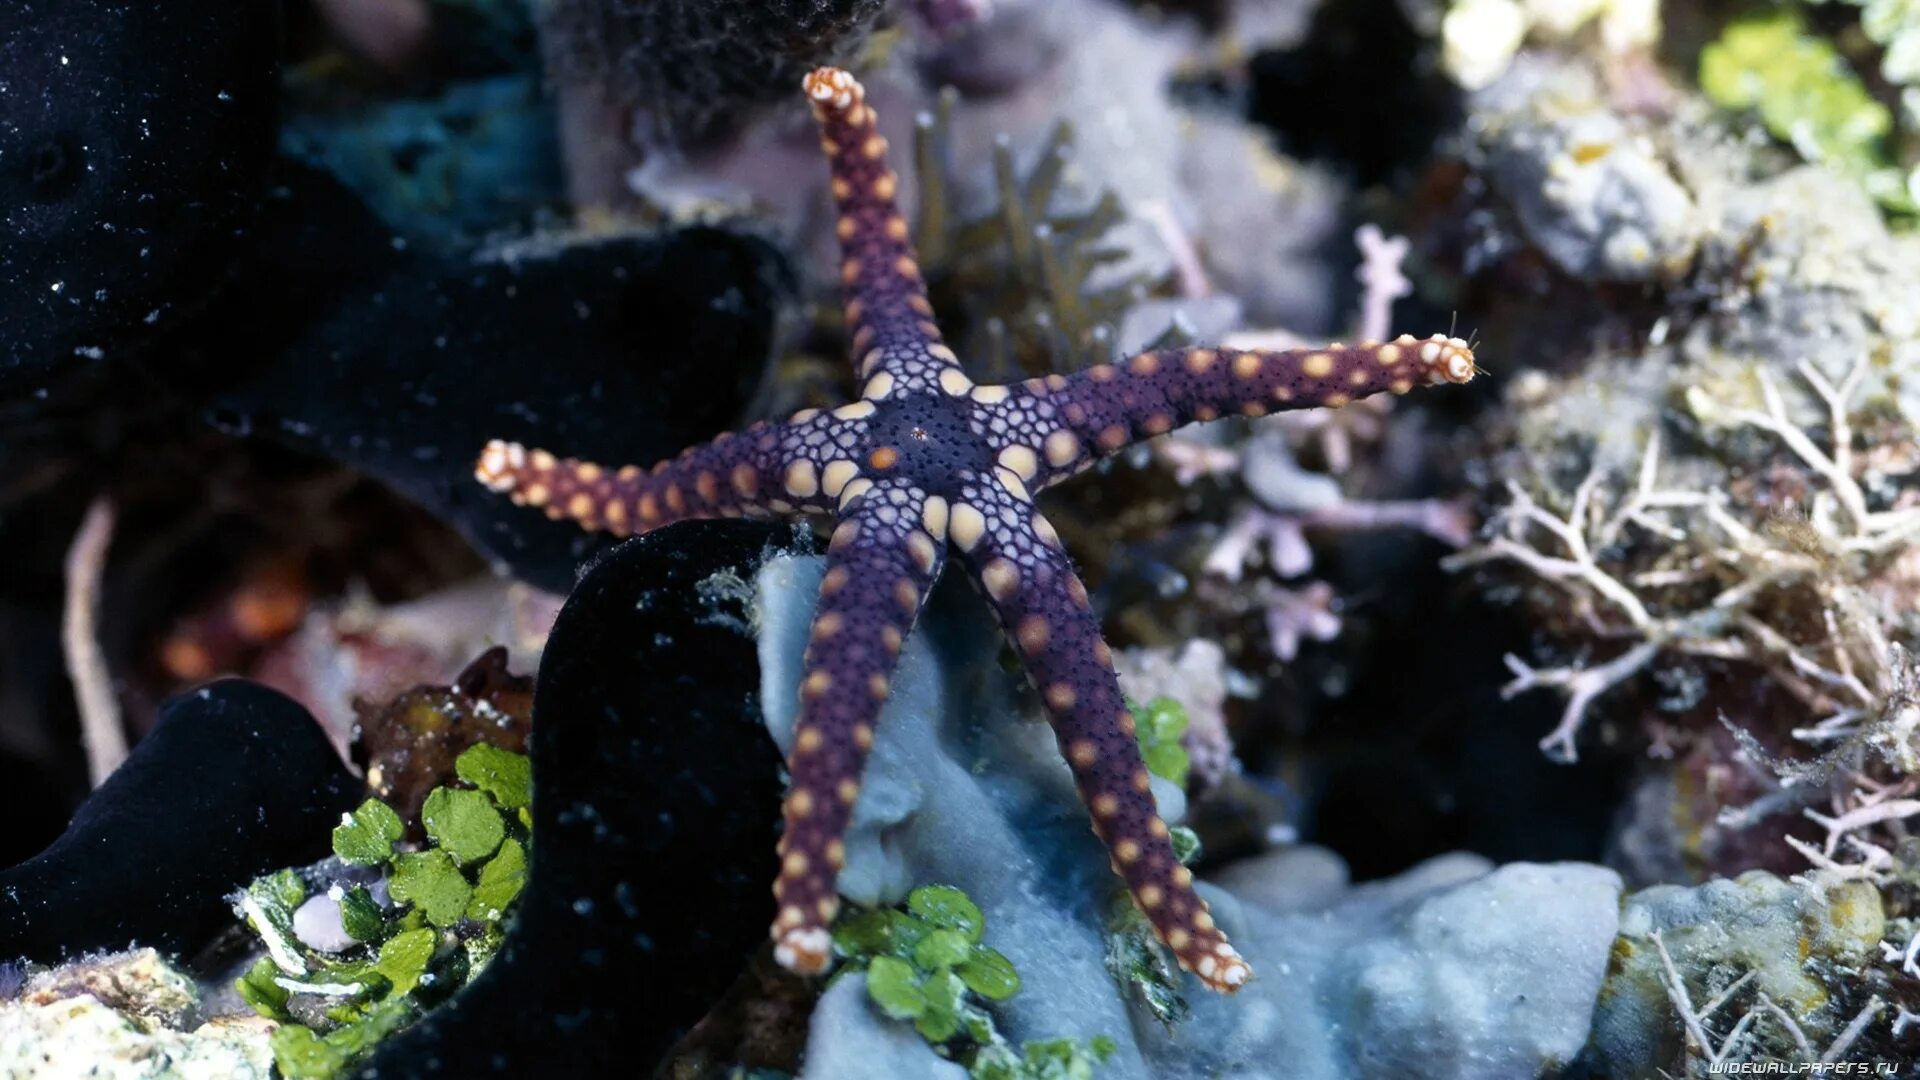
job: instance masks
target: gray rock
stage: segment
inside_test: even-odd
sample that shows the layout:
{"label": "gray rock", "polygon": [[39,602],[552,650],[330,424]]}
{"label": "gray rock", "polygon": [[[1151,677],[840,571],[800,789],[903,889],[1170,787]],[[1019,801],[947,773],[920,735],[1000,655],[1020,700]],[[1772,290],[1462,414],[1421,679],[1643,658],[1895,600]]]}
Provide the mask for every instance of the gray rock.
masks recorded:
{"label": "gray rock", "polygon": [[937,1055],[909,1024],[890,1020],[872,1008],[867,995],[865,975],[851,975],[832,984],[816,1004],[809,1025],[808,1047],[800,1076],[802,1080],[898,1080],[904,1076],[930,1080],[966,1080],[967,1069]]}
{"label": "gray rock", "polygon": [[[1619,881],[1608,869],[1575,865],[1489,867],[1476,855],[1443,856],[1388,882],[1344,888],[1344,868],[1323,865],[1314,889],[1292,899],[1293,913],[1242,902],[1220,888],[1202,886],[1221,923],[1256,966],[1256,981],[1233,998],[1212,994],[1185,979],[1193,1017],[1170,1031],[1129,1000],[1106,970],[1103,914],[1118,888],[1045,724],[1028,718],[1011,677],[997,665],[999,638],[977,600],[941,589],[903,654],[854,814],[841,892],[860,903],[894,903],[919,884],[948,883],[966,890],[987,913],[987,942],[1011,958],[1025,980],[1022,992],[992,1010],[1009,1039],[1110,1036],[1119,1046],[1101,1077],[1430,1077],[1491,1079],[1530,1075],[1569,1060],[1583,1044],[1617,924]],[[790,741],[800,664],[822,565],[815,558],[772,561],[758,577],[763,708],[777,742]],[[833,1011],[815,1017],[807,1076],[846,1075],[813,1063],[894,1060],[905,1025],[858,1013],[865,996],[844,982],[829,991]],[[1252,897],[1275,896],[1272,867],[1235,875]],[[1295,854],[1274,859],[1280,868],[1314,856]]]}
{"label": "gray rock", "polygon": [[1606,107],[1599,88],[1577,68],[1547,68],[1521,63],[1476,102],[1488,180],[1514,210],[1529,241],[1573,277],[1597,281],[1649,281],[1677,275],[1692,261],[1702,236],[1701,214],[1691,194],[1675,177],[1648,138]]}

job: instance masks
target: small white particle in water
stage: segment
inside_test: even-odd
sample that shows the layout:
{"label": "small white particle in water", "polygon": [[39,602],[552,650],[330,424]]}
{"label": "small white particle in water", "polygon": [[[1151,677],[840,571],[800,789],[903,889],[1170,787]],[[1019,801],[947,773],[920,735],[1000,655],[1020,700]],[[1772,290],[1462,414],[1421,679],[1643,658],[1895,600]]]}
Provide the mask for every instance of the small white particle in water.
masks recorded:
{"label": "small white particle in water", "polygon": [[51,291],[57,294],[63,291],[64,287],[64,282],[57,282],[50,284]]}
{"label": "small white particle in water", "polygon": [[229,92],[222,90],[217,92],[217,100],[224,102],[228,102],[232,100],[232,96]]}

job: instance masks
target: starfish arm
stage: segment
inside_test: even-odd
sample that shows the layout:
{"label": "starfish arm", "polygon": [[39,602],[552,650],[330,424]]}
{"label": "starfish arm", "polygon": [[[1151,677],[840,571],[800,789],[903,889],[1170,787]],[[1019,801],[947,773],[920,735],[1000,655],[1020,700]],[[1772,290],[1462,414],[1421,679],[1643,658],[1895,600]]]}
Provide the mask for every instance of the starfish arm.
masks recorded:
{"label": "starfish arm", "polygon": [[981,424],[1001,463],[1038,488],[1053,484],[1128,446],[1189,423],[1234,414],[1257,417],[1281,410],[1343,405],[1382,392],[1404,393],[1417,385],[1469,381],[1476,372],[1471,349],[1463,340],[1436,335],[1421,341],[1405,335],[1391,342],[1281,350],[1238,350],[1200,347],[1157,350],[1139,354],[1120,364],[1103,364],[1069,375],[1032,379],[1013,387],[976,387],[971,396],[1007,394]]}
{"label": "starfish arm", "polygon": [[553,519],[571,519],[587,529],[631,536],[682,520],[781,513],[831,511],[856,469],[850,457],[864,432],[871,405],[859,403],[830,412],[807,410],[780,424],[758,424],[739,434],[728,433],[645,470],[633,465],[616,469],[498,440],[489,443],[476,463],[475,477],[494,491],[508,494],[516,504],[540,507]]}
{"label": "starfish arm", "polygon": [[1182,965],[1216,990],[1236,991],[1252,972],[1217,927],[1204,901],[1192,890],[1192,873],[1175,858],[1167,826],[1158,814],[1133,725],[1086,591],[1051,526],[1033,509],[1019,480],[1003,468],[991,477],[975,475],[963,480],[951,514],[950,535],[977,585],[988,599],[1045,704],[1059,744],[1100,837],[1133,898]]}
{"label": "starfish arm", "polygon": [[800,710],[789,760],[791,783],[785,806],[785,828],[780,843],[780,870],[774,886],[778,914],[772,929],[777,960],[788,969],[809,974],[823,970],[831,954],[828,927],[837,909],[836,877],[845,860],[844,840],[879,712],[890,691],[889,678],[944,558],[947,503],[901,480],[874,482],[859,478],[850,488],[850,500],[832,537],[800,686]]}
{"label": "starfish arm", "polygon": [[821,67],[806,78],[804,86],[820,126],[823,148],[828,156],[838,215],[836,228],[843,252],[842,277],[846,298],[846,324],[852,340],[851,355],[871,397],[884,397],[895,386],[915,390],[933,385],[947,372],[965,382],[955,354],[943,343],[910,240],[908,226],[894,199],[898,180],[886,161],[887,140],[877,131],[874,110],[864,102],[864,88],[847,71]]}

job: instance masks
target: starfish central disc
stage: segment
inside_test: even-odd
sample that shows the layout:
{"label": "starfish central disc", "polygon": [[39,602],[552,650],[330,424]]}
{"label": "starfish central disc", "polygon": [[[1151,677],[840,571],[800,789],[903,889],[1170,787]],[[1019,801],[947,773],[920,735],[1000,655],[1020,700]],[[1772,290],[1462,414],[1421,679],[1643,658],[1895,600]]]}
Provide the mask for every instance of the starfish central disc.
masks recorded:
{"label": "starfish central disc", "polygon": [[990,443],[973,428],[967,405],[951,397],[936,393],[917,393],[880,401],[870,419],[860,461],[864,475],[877,480],[884,477],[901,479],[926,493],[952,500],[957,494],[959,476],[990,469],[995,455]]}

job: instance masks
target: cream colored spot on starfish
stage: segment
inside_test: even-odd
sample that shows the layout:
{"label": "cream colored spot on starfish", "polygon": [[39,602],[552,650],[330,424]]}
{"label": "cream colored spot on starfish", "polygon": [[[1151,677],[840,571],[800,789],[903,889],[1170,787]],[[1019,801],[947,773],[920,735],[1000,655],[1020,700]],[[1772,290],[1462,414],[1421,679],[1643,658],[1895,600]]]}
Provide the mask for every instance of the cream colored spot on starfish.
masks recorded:
{"label": "cream colored spot on starfish", "polygon": [[1051,547],[1060,548],[1062,543],[1056,529],[1047,518],[1036,514],[1032,521],[1032,528],[1036,535],[1044,543]]}
{"label": "cream colored spot on starfish", "polygon": [[1068,465],[1080,454],[1080,442],[1073,432],[1063,428],[1055,430],[1045,438],[1043,448],[1049,465],[1058,468]]}
{"label": "cream colored spot on starfish", "polygon": [[545,505],[551,497],[551,491],[546,485],[536,482],[526,486],[518,493],[527,505],[538,507]]}
{"label": "cream colored spot on starfish", "polygon": [[1323,405],[1330,408],[1340,408],[1352,402],[1351,396],[1343,393],[1333,393],[1327,395],[1323,400]]}
{"label": "cream colored spot on starfish", "polygon": [[974,387],[972,382],[959,368],[949,367],[941,371],[937,381],[944,392],[951,396],[961,396],[966,394]]}
{"label": "cream colored spot on starfish", "polygon": [[985,535],[986,522],[983,514],[971,504],[960,502],[953,507],[950,514],[948,536],[962,552],[972,552]]}
{"label": "cream colored spot on starfish", "polygon": [[871,480],[861,477],[852,481],[843,489],[839,499],[838,505],[843,511],[856,500],[872,489],[874,485]]}
{"label": "cream colored spot on starfish", "polygon": [[884,173],[874,181],[872,189],[875,196],[881,199],[890,199],[894,196],[897,186],[897,180],[892,171]]}
{"label": "cream colored spot on starfish", "polygon": [[1438,334],[1433,339],[1421,345],[1419,355],[1421,361],[1431,364],[1439,358],[1442,348]]}
{"label": "cream colored spot on starfish", "polygon": [[1018,569],[1012,561],[1003,557],[990,560],[980,571],[982,581],[990,597],[997,601],[1005,601],[1014,595],[1020,584],[1020,577]]}
{"label": "cream colored spot on starfish", "polygon": [[919,265],[911,256],[903,255],[895,261],[895,270],[901,277],[909,279],[918,279],[920,275]]}
{"label": "cream colored spot on starfish", "polygon": [[1235,376],[1244,379],[1251,379],[1260,373],[1262,366],[1261,358],[1257,353],[1249,352],[1243,352],[1235,355],[1232,366]]}
{"label": "cream colored spot on starfish", "polygon": [[1031,502],[1031,495],[1019,476],[1006,468],[1002,467],[995,470],[995,478],[1006,492],[1015,499],[1023,503]]}
{"label": "cream colored spot on starfish", "polygon": [[821,748],[824,743],[824,736],[816,727],[806,727],[796,735],[795,750],[799,753],[808,753],[816,751]]}
{"label": "cream colored spot on starfish", "polygon": [[[841,215],[836,222],[836,235],[843,242],[852,238],[857,230],[857,222],[851,215]],[[837,148],[828,140],[822,139],[822,148],[831,156]]]}
{"label": "cream colored spot on starfish", "polygon": [[610,499],[604,505],[601,512],[603,518],[608,525],[617,529],[625,525],[628,513],[626,505],[617,499]]}
{"label": "cream colored spot on starfish", "polygon": [[641,520],[650,523],[656,521],[660,516],[657,499],[651,494],[645,494],[639,499],[636,510]]}
{"label": "cream colored spot on starfish", "polygon": [[1164,413],[1154,413],[1141,422],[1141,429],[1150,435],[1159,435],[1171,430],[1173,425],[1171,416]]}
{"label": "cream colored spot on starfish", "polygon": [[1310,378],[1321,379],[1328,377],[1332,372],[1334,365],[1333,358],[1326,352],[1316,352],[1308,355],[1301,363],[1301,371]]}
{"label": "cream colored spot on starfish", "polygon": [[831,637],[839,632],[844,626],[844,616],[836,612],[829,612],[821,615],[814,621],[810,635],[813,640],[821,640]]}
{"label": "cream colored spot on starfish", "polygon": [[862,396],[867,399],[883,399],[894,389],[895,381],[891,374],[883,372],[872,377],[866,384],[862,392]]}
{"label": "cream colored spot on starfish", "polygon": [[846,567],[842,566],[829,570],[822,580],[821,589],[821,596],[832,595],[845,587],[850,579],[850,573]]}
{"label": "cream colored spot on starfish", "polygon": [[775,924],[783,927],[800,925],[806,921],[805,913],[800,907],[793,905],[782,907]]}
{"label": "cream colored spot on starfish", "polygon": [[1391,382],[1389,386],[1390,391],[1397,395],[1403,395],[1408,392],[1413,388],[1413,384],[1412,380],[1406,379],[1396,379]]}
{"label": "cream colored spot on starfish", "polygon": [[902,648],[904,639],[899,629],[892,625],[884,625],[881,630],[881,636],[883,644],[891,654],[898,655]]}
{"label": "cream colored spot on starfish", "polygon": [[789,852],[782,861],[782,870],[787,876],[796,878],[804,876],[810,868],[809,859],[801,852]]}
{"label": "cream colored spot on starfish", "polygon": [[829,498],[838,498],[850,482],[858,476],[859,468],[856,462],[848,459],[838,459],[828,463],[821,474],[820,481],[821,488]]}
{"label": "cream colored spot on starfish", "polygon": [[980,404],[993,405],[1002,403],[1010,396],[1010,392],[1005,386],[995,385],[975,386],[970,395],[972,400]]}
{"label": "cream colored spot on starfish", "polygon": [[932,537],[943,537],[947,535],[949,516],[949,503],[943,496],[928,496],[923,505],[921,517],[923,526]]}
{"label": "cream colored spot on starfish", "polygon": [[1168,828],[1164,821],[1156,816],[1149,819],[1149,824],[1148,826],[1150,834],[1158,838],[1166,838],[1169,834]]}
{"label": "cream colored spot on starfish", "polygon": [[896,242],[904,242],[908,235],[908,227],[903,218],[896,214],[889,217],[883,227],[885,235],[890,239]]}
{"label": "cream colored spot on starfish", "polygon": [[850,779],[843,779],[837,784],[836,793],[844,804],[851,805],[856,801],[859,789],[857,781]]}
{"label": "cream colored spot on starfish", "polygon": [[[1118,377],[1119,371],[1115,365],[1108,363],[1103,363],[1087,369],[1086,374],[1092,381],[1102,383],[1110,382]],[[1045,383],[1038,380],[1029,380],[1030,387],[1036,394],[1045,390]]]}
{"label": "cream colored spot on starfish", "polygon": [[925,533],[915,530],[908,535],[906,543],[909,553],[915,564],[923,574],[931,575],[937,558],[937,548],[934,540]]}
{"label": "cream colored spot on starfish", "polygon": [[815,805],[812,794],[804,789],[795,789],[788,795],[787,808],[794,817],[807,817],[813,812]]}
{"label": "cream colored spot on starfish", "polygon": [[889,682],[885,675],[876,673],[870,676],[868,682],[870,694],[877,700],[885,700],[890,691]]}
{"label": "cream colored spot on starfish", "polygon": [[1164,900],[1164,890],[1156,885],[1148,884],[1141,887],[1136,895],[1137,902],[1143,910],[1151,911],[1159,907]]}
{"label": "cream colored spot on starfish", "polygon": [[1184,929],[1176,927],[1168,932],[1165,940],[1168,947],[1173,949],[1177,952],[1187,947],[1192,942],[1191,934]]}
{"label": "cream colored spot on starfish", "polygon": [[1376,360],[1382,367],[1391,367],[1400,362],[1403,357],[1403,351],[1398,345],[1388,344],[1379,347],[1375,354]]}
{"label": "cream colored spot on starfish", "polygon": [[830,180],[830,190],[835,199],[845,201],[852,193],[851,185],[844,179],[839,177],[835,177]]}
{"label": "cream colored spot on starfish", "polygon": [[1124,839],[1115,845],[1114,853],[1119,862],[1125,865],[1129,865],[1139,860],[1142,854],[1142,849],[1139,843],[1131,839]]}
{"label": "cream colored spot on starfish", "polygon": [[851,731],[852,739],[856,747],[862,750],[870,749],[873,743],[874,734],[872,726],[868,724],[863,723],[854,725]]}
{"label": "cream colored spot on starfish", "polygon": [[851,286],[857,279],[861,271],[861,262],[856,258],[848,258],[843,261],[841,269],[841,274],[843,285]]}
{"label": "cream colored spot on starfish", "polygon": [[579,462],[574,469],[574,473],[577,480],[584,484],[592,484],[603,476],[603,470],[599,465],[588,462]]}
{"label": "cream colored spot on starfish", "polygon": [[558,461],[552,453],[544,450],[537,449],[530,452],[528,459],[529,464],[534,471],[543,472],[551,471],[557,467]]}
{"label": "cream colored spot on starfish", "polygon": [[1215,926],[1215,920],[1207,910],[1203,909],[1195,913],[1192,921],[1194,926],[1201,931],[1212,930]]}
{"label": "cream colored spot on starfish", "polygon": [[1102,818],[1111,818],[1118,814],[1120,806],[1118,797],[1110,793],[1101,793],[1092,800],[1091,809],[1096,816]]}
{"label": "cream colored spot on starfish", "polygon": [[861,530],[859,521],[848,520],[840,523],[834,529],[829,542],[829,551],[834,552],[843,551],[856,541]]}
{"label": "cream colored spot on starfish", "polygon": [[1210,421],[1218,417],[1219,411],[1215,406],[1202,404],[1194,407],[1193,412],[1194,419],[1203,422]]}
{"label": "cream colored spot on starfish", "polygon": [[1187,352],[1184,358],[1184,365],[1194,374],[1199,375],[1204,374],[1212,368],[1217,359],[1217,354],[1214,350],[1206,349],[1194,349]]}
{"label": "cream colored spot on starfish", "polygon": [[803,684],[803,692],[810,697],[818,697],[824,695],[831,689],[833,682],[831,674],[824,670],[816,670],[808,675]]}
{"label": "cream colored spot on starfish", "polygon": [[1243,404],[1239,410],[1243,415],[1256,418],[1264,416],[1270,411],[1268,406],[1263,401],[1250,401]]}
{"label": "cream colored spot on starfish", "polygon": [[1151,790],[1151,780],[1147,771],[1143,768],[1135,771],[1132,777],[1132,784],[1137,791],[1145,793]]}
{"label": "cream colored spot on starfish", "polygon": [[903,577],[896,582],[894,588],[894,597],[896,602],[903,611],[910,616],[917,612],[921,599],[921,594],[913,581]]}
{"label": "cream colored spot on starfish", "polygon": [[1077,700],[1077,693],[1071,685],[1064,683],[1054,683],[1047,688],[1045,696],[1048,705],[1057,712],[1066,712],[1072,709]]}
{"label": "cream colored spot on starfish", "polygon": [[590,518],[595,508],[594,499],[589,495],[583,492],[572,495],[568,502],[567,509],[568,515],[576,519],[584,520]]}
{"label": "cream colored spot on starfish", "polygon": [[1129,433],[1123,425],[1113,424],[1102,430],[1097,437],[1102,448],[1110,451],[1117,450],[1126,445],[1129,439]]}
{"label": "cream colored spot on starfish", "polygon": [[1137,355],[1127,362],[1131,373],[1140,376],[1148,376],[1158,372],[1160,361],[1157,354],[1149,352]]}
{"label": "cream colored spot on starfish", "polygon": [[1357,368],[1351,372],[1348,380],[1351,386],[1358,388],[1366,385],[1369,381],[1370,377],[1364,369]]}
{"label": "cream colored spot on starfish", "polygon": [[1176,865],[1171,873],[1175,883],[1183,888],[1191,886],[1193,878],[1192,871],[1184,865]]}
{"label": "cream colored spot on starfish", "polygon": [[834,418],[842,420],[854,420],[863,419],[870,416],[877,410],[872,402],[861,400],[837,408],[831,413]]}
{"label": "cream colored spot on starfish", "polygon": [[1023,481],[1031,480],[1038,470],[1038,459],[1033,449],[1022,444],[1014,444],[1001,451],[996,461],[999,465],[1011,471]]}
{"label": "cream colored spot on starfish", "polygon": [[789,494],[802,498],[811,497],[819,492],[819,477],[812,461],[800,458],[789,465],[784,476],[784,487]]}
{"label": "cream colored spot on starfish", "polygon": [[843,868],[845,861],[845,846],[842,840],[834,840],[829,843],[825,849],[824,854],[830,865],[836,869]]}
{"label": "cream colored spot on starfish", "polygon": [[1070,599],[1080,609],[1085,610],[1089,608],[1089,599],[1084,583],[1076,576],[1069,576],[1066,586]]}

